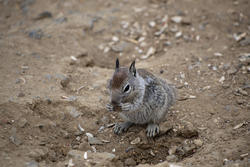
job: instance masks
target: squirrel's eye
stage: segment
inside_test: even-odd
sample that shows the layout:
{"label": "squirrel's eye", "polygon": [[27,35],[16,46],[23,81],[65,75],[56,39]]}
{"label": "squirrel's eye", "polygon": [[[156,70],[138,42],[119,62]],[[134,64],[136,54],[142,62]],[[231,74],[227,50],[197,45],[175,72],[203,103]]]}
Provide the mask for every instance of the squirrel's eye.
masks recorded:
{"label": "squirrel's eye", "polygon": [[128,85],[130,84],[126,85],[125,89],[124,87],[124,92],[128,92],[130,89],[130,85]]}

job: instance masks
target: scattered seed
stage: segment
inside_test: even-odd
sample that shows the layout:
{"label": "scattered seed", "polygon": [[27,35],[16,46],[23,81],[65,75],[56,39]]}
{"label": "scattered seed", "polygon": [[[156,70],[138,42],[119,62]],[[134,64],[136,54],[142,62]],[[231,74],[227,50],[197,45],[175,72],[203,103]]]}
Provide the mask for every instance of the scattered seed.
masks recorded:
{"label": "scattered seed", "polygon": [[181,23],[182,19],[182,17],[180,16],[173,16],[171,19],[172,22],[177,23]]}
{"label": "scattered seed", "polygon": [[223,75],[219,80],[220,83],[223,83],[225,81],[225,77]]}
{"label": "scattered seed", "polygon": [[73,61],[77,61],[77,58],[74,56],[70,56],[70,57]]}
{"label": "scattered seed", "polygon": [[86,131],[80,126],[82,125],[78,124],[78,129],[82,132]]}
{"label": "scattered seed", "polygon": [[214,56],[218,57],[222,57],[223,55],[221,53],[217,52],[213,54],[215,55]]}
{"label": "scattered seed", "polygon": [[94,137],[93,134],[89,133],[86,133],[86,136],[90,137]]}
{"label": "scattered seed", "polygon": [[87,152],[84,152],[84,159],[86,160],[88,157]]}

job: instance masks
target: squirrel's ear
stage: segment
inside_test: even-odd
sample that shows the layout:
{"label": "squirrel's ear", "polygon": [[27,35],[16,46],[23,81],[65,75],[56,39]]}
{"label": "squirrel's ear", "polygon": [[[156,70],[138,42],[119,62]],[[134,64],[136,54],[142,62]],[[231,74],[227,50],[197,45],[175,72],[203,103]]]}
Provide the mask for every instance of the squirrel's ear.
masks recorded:
{"label": "squirrel's ear", "polygon": [[116,67],[114,68],[119,69],[119,59],[117,57],[116,62]]}
{"label": "squirrel's ear", "polygon": [[129,70],[130,74],[131,72],[136,78],[136,72],[135,63],[135,59],[131,64]]}

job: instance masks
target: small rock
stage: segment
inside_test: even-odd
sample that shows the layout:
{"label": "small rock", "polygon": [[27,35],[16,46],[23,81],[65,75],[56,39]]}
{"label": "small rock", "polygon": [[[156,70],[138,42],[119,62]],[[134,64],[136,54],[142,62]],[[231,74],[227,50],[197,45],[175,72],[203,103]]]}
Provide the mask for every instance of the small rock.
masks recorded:
{"label": "small rock", "polygon": [[41,13],[35,18],[33,19],[35,20],[39,20],[49,18],[53,17],[52,16],[51,12],[47,11],[45,11]]}
{"label": "small rock", "polygon": [[39,167],[39,166],[38,162],[34,161],[30,161],[32,162],[28,162],[26,163],[26,167]]}
{"label": "small rock", "polygon": [[172,22],[177,23],[181,23],[182,19],[182,17],[180,16],[173,16],[171,19]]}
{"label": "small rock", "polygon": [[180,38],[182,36],[182,32],[180,31],[176,33],[175,36],[176,38]]}
{"label": "small rock", "polygon": [[136,138],[130,142],[132,143],[130,144],[134,145],[139,144],[141,140],[138,136],[137,138]]}
{"label": "small rock", "polygon": [[235,34],[233,34],[234,39],[238,42],[245,38],[247,34],[248,33],[243,32],[245,33]]}
{"label": "small rock", "polygon": [[189,138],[196,137],[198,136],[198,132],[191,122],[188,122],[186,121],[182,123],[184,123],[184,127],[183,125],[181,126],[179,127],[181,127],[177,132],[178,135],[181,136],[185,138]]}
{"label": "small rock", "polygon": [[117,42],[119,41],[119,38],[117,36],[113,36],[112,39],[112,41]]}
{"label": "small rock", "polygon": [[178,159],[179,158],[175,155],[170,155],[166,157],[166,160],[169,162],[176,162]]}
{"label": "small rock", "polygon": [[223,83],[225,81],[225,77],[223,75],[219,80],[220,83]]}
{"label": "small rock", "polygon": [[141,56],[141,59],[146,59],[152,55],[155,54],[156,50],[154,47],[150,47],[149,50],[148,50],[146,55]]}
{"label": "small rock", "polygon": [[60,83],[63,88],[67,87],[70,81],[70,78],[68,77],[66,77],[60,81]]}
{"label": "small rock", "polygon": [[227,69],[227,73],[230,75],[236,74],[238,70],[234,67],[231,67],[228,71]]}
{"label": "small rock", "polygon": [[243,88],[239,88],[235,90],[237,91],[236,92],[241,94],[245,96],[248,96],[248,92],[242,89]]}
{"label": "small rock", "polygon": [[202,140],[198,139],[196,139],[193,141],[196,146],[201,147],[203,144]]}
{"label": "small rock", "polygon": [[218,52],[217,52],[213,54],[215,55],[214,56],[218,57],[222,57],[224,55]]}
{"label": "small rock", "polygon": [[82,151],[74,150],[70,150],[67,155],[71,158],[78,159],[84,159],[84,152]]}
{"label": "small rock", "polygon": [[124,161],[125,166],[135,166],[136,165],[136,161],[132,158],[129,158]]}
{"label": "small rock", "polygon": [[94,135],[90,133],[87,132],[86,135],[88,137],[94,137]]}
{"label": "small rock", "polygon": [[149,26],[153,28],[154,26],[155,28],[156,23],[154,21],[150,21],[149,24]]}
{"label": "small rock", "polygon": [[32,149],[28,154],[28,156],[37,160],[40,160],[44,158],[48,153],[48,149],[46,148],[42,149],[38,148],[34,149]]}
{"label": "small rock", "polygon": [[239,58],[240,62],[245,63],[250,63],[250,53],[244,53],[246,54],[241,54]]}
{"label": "small rock", "polygon": [[159,31],[155,32],[155,36],[159,36],[163,33],[164,33],[168,26],[168,24],[164,24],[163,28],[162,26],[161,29]]}
{"label": "small rock", "polygon": [[27,122],[28,121],[24,118],[21,118],[18,122],[18,126],[22,128],[26,126]]}
{"label": "small rock", "polygon": [[24,97],[26,95],[22,92],[18,93],[17,97]]}
{"label": "small rock", "polygon": [[40,29],[34,29],[36,30],[31,30],[28,34],[29,37],[35,39],[41,39],[43,36],[43,31]]}
{"label": "small rock", "polygon": [[167,133],[168,131],[172,129],[172,126],[170,125],[171,124],[166,121],[160,124],[160,133],[163,134]]}
{"label": "small rock", "polygon": [[95,137],[92,137],[88,136],[88,143],[91,145],[101,145],[104,143],[102,141]]}
{"label": "small rock", "polygon": [[240,41],[240,45],[242,46],[246,46],[250,45],[250,37],[248,37]]}
{"label": "small rock", "polygon": [[238,99],[236,100],[237,104],[241,105],[245,103],[245,100],[241,99]]}

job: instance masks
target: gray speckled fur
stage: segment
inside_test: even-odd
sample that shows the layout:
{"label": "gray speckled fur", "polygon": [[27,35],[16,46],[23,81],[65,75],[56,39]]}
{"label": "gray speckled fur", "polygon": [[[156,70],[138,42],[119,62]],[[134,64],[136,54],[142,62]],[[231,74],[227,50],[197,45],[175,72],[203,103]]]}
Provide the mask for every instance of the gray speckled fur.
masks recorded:
{"label": "gray speckled fur", "polygon": [[120,113],[121,117],[126,121],[128,121],[137,124],[155,123],[157,124],[161,122],[165,117],[167,113],[170,106],[174,104],[176,97],[175,89],[173,85],[169,84],[163,80],[154,76],[154,75],[150,73],[143,69],[138,69],[137,71],[137,75],[136,79],[140,82],[136,82],[139,89],[137,96],[131,99],[125,101],[131,103],[132,107],[130,111]]}

